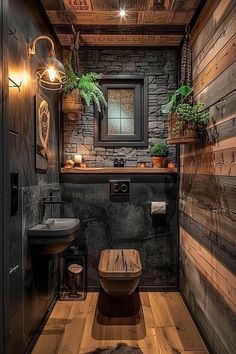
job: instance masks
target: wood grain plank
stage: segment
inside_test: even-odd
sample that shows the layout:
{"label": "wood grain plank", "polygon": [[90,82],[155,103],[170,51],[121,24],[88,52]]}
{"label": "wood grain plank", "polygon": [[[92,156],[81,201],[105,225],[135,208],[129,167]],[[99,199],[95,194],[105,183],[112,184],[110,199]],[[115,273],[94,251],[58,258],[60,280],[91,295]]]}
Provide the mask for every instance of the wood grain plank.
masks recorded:
{"label": "wood grain plank", "polygon": [[[107,11],[79,11],[73,12],[73,19],[74,25],[86,24],[90,25],[95,24],[110,25],[108,24],[127,25],[134,25],[138,24],[139,11],[135,10],[130,10],[128,15],[124,21],[121,21],[119,14],[119,9],[115,10]],[[185,24],[189,18],[189,11],[154,11],[146,10],[144,15],[143,24],[168,24],[171,20],[171,24]],[[60,24],[67,23],[64,16],[63,12],[56,10],[46,10],[47,14],[52,24]]]}
{"label": "wood grain plank", "polygon": [[205,88],[222,73],[232,64],[236,61],[236,33],[231,39],[221,50],[217,52],[217,54],[209,63],[199,74],[193,81],[194,95],[197,95]]}
{"label": "wood grain plank", "polygon": [[92,11],[92,5],[91,0],[87,0],[73,1],[73,2],[69,0],[63,0],[64,5],[67,10],[72,12],[75,13],[81,11]]}
{"label": "wood grain plank", "polygon": [[181,252],[181,287],[182,293],[194,318],[208,340],[208,343],[213,352],[224,354],[235,353],[236,345],[235,321],[236,317],[235,315],[225,302],[221,295],[198,269],[193,258],[182,248],[180,248]]}
{"label": "wood grain plank", "polygon": [[225,301],[235,314],[236,312],[236,276],[232,273],[225,267],[208,251],[195,240],[182,228],[180,228],[180,238],[181,246],[192,258],[196,266],[201,273],[203,273],[206,278],[219,293],[221,294]]}
{"label": "wood grain plank", "polygon": [[194,317],[207,339],[209,345],[213,352],[224,354],[236,352],[236,336],[233,329],[235,321],[236,307],[235,295],[236,291],[235,272],[236,242],[235,238],[236,220],[236,178],[236,137],[236,79],[235,75],[236,65],[235,35],[236,29],[236,1],[222,0],[216,2],[208,1],[202,13],[205,11],[205,18],[200,16],[192,33],[192,54],[194,94],[197,102],[203,102],[212,117],[207,127],[209,140],[181,147],[180,160],[180,223],[181,227],[180,236],[180,284],[182,293],[192,311]]}
{"label": "wood grain plank", "polygon": [[[236,141],[235,137],[236,133],[235,127],[236,109],[236,90],[218,102],[209,109],[210,116],[212,117],[208,126],[209,138],[209,142],[202,143],[192,144],[181,146],[180,153],[181,158],[186,157],[208,153],[213,153],[217,151],[233,148],[235,147]],[[221,123],[225,123],[230,121],[229,125],[225,124],[220,127]],[[212,138],[217,135],[218,136],[216,140]]]}
{"label": "wood grain plank", "polygon": [[[220,176],[216,176],[212,175],[206,176],[190,174],[185,174],[180,177],[180,181],[182,189],[179,196],[183,199],[192,198],[199,202],[199,205],[203,204],[208,205],[212,210],[214,209],[216,213],[222,211],[226,210],[232,214],[232,221],[235,219],[234,215],[236,211],[236,205],[235,201],[236,193],[236,177]],[[231,215],[225,214],[229,217]]]}
{"label": "wood grain plank", "polygon": [[142,174],[149,173],[156,174],[171,173],[175,173],[177,172],[176,168],[172,169],[164,168],[135,168],[130,167],[118,168],[120,167],[115,168],[109,167],[99,168],[93,167],[95,168],[77,168],[69,169],[63,168],[61,169],[61,173],[73,173],[77,174],[82,173],[91,173],[108,174],[112,173],[119,174]]}
{"label": "wood grain plank", "polygon": [[166,336],[165,330],[162,328],[155,328],[156,340],[157,343],[156,348],[156,354],[174,354],[174,351]]}
{"label": "wood grain plank", "polygon": [[127,249],[123,250],[115,249],[108,249],[101,251],[100,259],[99,262],[98,269],[100,276],[107,277],[120,277],[124,276],[128,277],[139,276],[141,275],[142,268],[139,253],[137,250],[131,249],[132,250]]}
{"label": "wood grain plank", "polygon": [[46,324],[34,348],[34,354],[42,354],[46,347],[47,353],[53,354],[57,354],[65,328],[68,322],[68,318],[71,312],[73,304],[72,302],[62,302],[58,301],[51,314],[51,315]]}
{"label": "wood grain plank", "polygon": [[195,42],[199,35],[202,30],[208,21],[210,17],[219,3],[221,1],[219,0],[208,0],[195,24],[194,25],[194,26],[191,33],[191,44],[193,45],[194,41]]}
{"label": "wood grain plank", "polygon": [[223,0],[225,1],[220,1],[215,9],[214,10],[214,6],[212,6],[212,14],[208,19],[208,20],[205,24],[192,46],[192,56],[193,60],[198,56],[201,51],[214,34],[217,29],[223,22],[234,6],[235,2],[231,0]]}
{"label": "wood grain plank", "polygon": [[[141,304],[144,317],[141,321],[145,327],[146,331],[146,335],[137,332],[137,328],[142,324],[138,323],[134,326],[127,325],[127,316],[118,318],[108,318],[106,323],[101,324],[101,318],[97,320],[97,311],[99,300],[99,293],[88,293],[86,301],[76,302],[72,302],[70,307],[71,311],[69,312],[66,302],[56,304],[54,313],[57,317],[50,317],[46,326],[51,326],[51,332],[47,332],[47,341],[41,339],[46,335],[41,335],[32,353],[35,354],[73,354],[84,354],[100,348],[116,347],[117,343],[125,343],[130,346],[139,346],[144,354],[175,354],[176,352],[184,354],[206,354],[208,353],[192,320],[183,302],[179,293],[142,293],[140,295]],[[161,310],[164,317],[159,317],[159,324],[167,323],[165,319],[165,314],[168,313],[172,316],[171,321],[172,326],[165,327],[159,326],[155,326],[154,318]],[[94,330],[94,326],[100,326],[100,340],[97,339],[98,333],[95,335]],[[132,339],[132,331],[139,335]],[[108,337],[107,334],[113,330],[113,336]],[[53,345],[54,340],[58,346],[58,341],[60,341],[60,347]],[[57,333],[57,337],[56,342],[52,333]],[[83,336],[81,345],[79,345],[81,336]],[[62,308],[65,303],[66,310]]]}
{"label": "wood grain plank", "polygon": [[221,140],[220,141],[215,143],[201,144],[194,146],[193,145],[187,149],[186,146],[182,149],[181,150],[181,156],[180,154],[181,159],[188,157],[192,157],[197,156],[202,154],[206,154],[218,152],[223,150],[227,150],[234,149],[235,145],[235,138],[234,136],[229,138]]}
{"label": "wood grain plank", "polygon": [[181,175],[180,210],[191,217],[195,220],[219,235],[224,236],[225,239],[235,244],[236,210],[235,198],[236,196],[236,181],[235,177],[214,176],[208,175],[200,175],[187,174]]}
{"label": "wood grain plank", "polygon": [[81,344],[80,349],[81,354],[84,353],[84,354],[90,351],[94,350],[99,347],[99,341],[95,339],[92,335],[93,326],[93,322],[95,317],[96,310],[96,306],[98,299],[98,293],[89,293],[87,296],[89,295],[88,302],[86,299],[87,303],[87,308],[85,312],[86,314],[86,324],[84,329],[84,333]]}
{"label": "wood grain plank", "polygon": [[180,158],[180,167],[181,173],[200,174],[214,175],[231,176],[236,176],[236,147],[230,149],[215,151],[217,152],[211,152],[199,154],[197,155],[193,154],[192,156],[184,157]]}
{"label": "wood grain plank", "polygon": [[[114,34],[118,35],[122,34],[124,35],[149,34],[155,35],[156,34],[168,34],[172,35],[176,34],[183,35],[185,34],[185,25],[179,24],[181,25],[144,25],[140,23],[138,26],[120,25],[80,25],[79,27],[80,35],[87,34]],[[59,25],[54,25],[54,28],[57,34],[72,34],[71,24],[61,24]]]}
{"label": "wood grain plank", "polygon": [[222,236],[213,232],[213,231],[199,223],[186,214],[180,212],[180,226],[190,234],[196,241],[202,245],[216,258],[227,268],[234,274],[236,274],[236,261],[235,263],[236,255],[236,245],[229,242]]}
{"label": "wood grain plank", "polygon": [[[159,336],[161,345],[160,349],[167,350],[168,353],[169,348],[174,351],[194,350],[205,351],[206,348],[201,339],[200,336],[196,335],[196,329],[190,317],[188,312],[184,306],[178,293],[149,293],[149,297],[154,319],[155,327],[159,330],[155,333]],[[162,340],[166,337],[166,341]]]}
{"label": "wood grain plank", "polygon": [[226,96],[235,90],[236,86],[236,74],[235,76],[236,68],[236,62],[235,62],[231,65],[221,74],[213,81],[203,90],[197,95],[195,97],[196,102],[200,102],[204,103],[205,107],[206,109],[222,99],[222,95],[224,97]]}
{"label": "wood grain plank", "polygon": [[[80,37],[80,45],[83,46],[119,46],[117,45],[124,46],[178,46],[182,38],[182,35],[141,35],[128,35],[124,34],[124,35],[118,34],[120,35],[112,34],[82,34]],[[69,47],[71,41],[72,35],[66,34],[56,33],[59,39],[62,46]]]}
{"label": "wood grain plank", "polygon": [[230,94],[226,96],[219,101],[218,100],[217,104],[210,107],[209,111],[210,115],[212,118],[209,125],[207,126],[210,128],[215,125],[221,123],[225,121],[233,118],[236,117],[236,108],[235,104],[236,100],[236,87],[235,90]]}
{"label": "wood grain plank", "polygon": [[224,235],[224,238],[231,243],[235,242],[234,232],[235,228],[235,223],[230,219],[224,216],[218,211],[219,216],[215,210],[211,211],[208,204],[199,206],[197,201],[191,198],[187,198],[186,200],[180,200],[180,210],[184,213],[188,215],[195,220],[200,223],[204,226],[207,227],[215,233],[217,234]]}
{"label": "wood grain plank", "polygon": [[226,18],[224,22],[222,23],[214,34],[195,59],[192,64],[192,71],[193,79],[197,78],[196,77],[217,54],[219,50],[225,46],[225,45],[234,35],[236,31],[236,5]]}

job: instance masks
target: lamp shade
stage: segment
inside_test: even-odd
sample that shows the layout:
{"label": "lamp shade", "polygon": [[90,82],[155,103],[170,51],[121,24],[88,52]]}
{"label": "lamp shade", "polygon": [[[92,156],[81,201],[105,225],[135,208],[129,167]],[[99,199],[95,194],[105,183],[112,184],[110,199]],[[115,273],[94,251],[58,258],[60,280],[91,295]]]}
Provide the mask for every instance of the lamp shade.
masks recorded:
{"label": "lamp shade", "polygon": [[48,57],[44,62],[40,63],[35,74],[40,86],[45,89],[54,91],[61,90],[64,85],[67,81],[67,77],[64,66],[56,57],[52,56],[53,57]]}

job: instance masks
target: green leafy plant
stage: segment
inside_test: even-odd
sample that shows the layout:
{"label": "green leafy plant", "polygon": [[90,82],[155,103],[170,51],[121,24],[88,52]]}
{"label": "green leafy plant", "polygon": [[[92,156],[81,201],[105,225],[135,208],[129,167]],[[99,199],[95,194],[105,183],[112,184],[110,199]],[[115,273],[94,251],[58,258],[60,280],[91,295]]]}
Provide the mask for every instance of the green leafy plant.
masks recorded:
{"label": "green leafy plant", "polygon": [[86,105],[88,106],[92,103],[95,103],[97,109],[100,113],[102,106],[108,106],[100,86],[98,80],[102,78],[102,74],[92,72],[79,76],[75,73],[71,65],[67,62],[67,72],[68,80],[64,88],[65,95],[75,89],[79,89],[79,94],[83,99]]}
{"label": "green leafy plant", "polygon": [[192,104],[188,102],[190,96],[193,91],[193,89],[186,85],[182,85],[171,97],[169,102],[161,107],[163,113],[171,113],[169,112],[177,113],[179,118],[176,122],[172,130],[172,136],[177,135],[182,128],[185,123],[190,122],[194,123],[201,128],[206,125],[210,118],[209,112],[204,112],[204,104],[202,103]]}
{"label": "green leafy plant", "polygon": [[152,145],[151,150],[151,156],[156,157],[154,156],[159,157],[166,157],[168,154],[168,147],[166,142],[162,143],[157,143]]}
{"label": "green leafy plant", "polygon": [[190,95],[193,91],[189,86],[183,85],[179,87],[171,97],[169,102],[161,107],[162,111],[162,113],[165,113],[176,112],[176,110],[179,104],[183,103]]}

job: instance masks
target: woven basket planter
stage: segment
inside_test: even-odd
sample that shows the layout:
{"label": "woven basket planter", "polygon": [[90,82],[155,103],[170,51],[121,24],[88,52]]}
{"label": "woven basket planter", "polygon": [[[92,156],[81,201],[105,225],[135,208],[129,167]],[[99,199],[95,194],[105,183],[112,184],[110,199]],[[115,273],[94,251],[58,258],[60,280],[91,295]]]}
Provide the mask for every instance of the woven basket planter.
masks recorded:
{"label": "woven basket planter", "polygon": [[172,113],[169,115],[168,124],[168,143],[173,144],[182,144],[195,143],[199,140],[198,136],[198,132],[196,124],[191,122],[185,122],[183,123],[181,128],[175,133],[173,133],[173,130],[178,123],[180,119],[178,114],[176,113]]}
{"label": "woven basket planter", "polygon": [[84,106],[82,102],[82,100],[79,94],[79,89],[75,89],[70,92],[66,94],[63,95],[62,104],[62,110],[67,118],[67,119],[71,120],[75,120],[81,116],[84,112]]}

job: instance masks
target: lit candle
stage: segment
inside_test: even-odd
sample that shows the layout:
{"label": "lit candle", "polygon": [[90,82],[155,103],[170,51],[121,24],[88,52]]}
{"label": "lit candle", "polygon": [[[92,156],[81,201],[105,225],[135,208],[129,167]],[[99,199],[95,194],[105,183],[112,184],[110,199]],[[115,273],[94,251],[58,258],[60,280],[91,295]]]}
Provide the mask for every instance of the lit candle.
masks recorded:
{"label": "lit candle", "polygon": [[78,154],[74,156],[74,160],[76,164],[81,164],[82,162],[82,155]]}
{"label": "lit candle", "polygon": [[138,165],[139,168],[145,168],[146,166],[146,162],[139,162]]}

